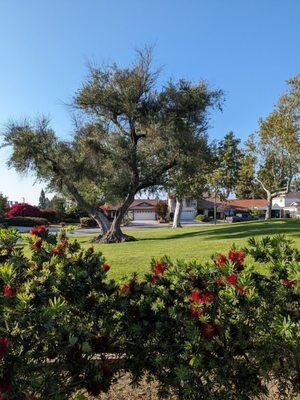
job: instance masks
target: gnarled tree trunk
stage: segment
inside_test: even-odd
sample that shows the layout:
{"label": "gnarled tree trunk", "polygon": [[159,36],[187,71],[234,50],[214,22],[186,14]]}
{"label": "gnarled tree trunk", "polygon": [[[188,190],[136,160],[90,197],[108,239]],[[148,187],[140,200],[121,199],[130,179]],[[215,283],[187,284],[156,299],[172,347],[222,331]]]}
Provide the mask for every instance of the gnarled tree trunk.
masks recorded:
{"label": "gnarled tree trunk", "polygon": [[268,193],[267,194],[267,208],[265,216],[265,220],[267,220],[271,219],[272,215],[272,196],[270,192]]}
{"label": "gnarled tree trunk", "polygon": [[175,228],[182,227],[181,222],[181,217],[183,205],[183,201],[182,198],[176,197],[176,203],[173,222],[172,228]]}
{"label": "gnarled tree trunk", "polygon": [[134,194],[128,194],[125,200],[121,206],[117,211],[113,221],[110,226],[107,232],[103,236],[99,238],[102,243],[117,243],[130,241],[134,241],[135,239],[134,237],[124,234],[121,229],[121,224],[130,206],[134,199]]}

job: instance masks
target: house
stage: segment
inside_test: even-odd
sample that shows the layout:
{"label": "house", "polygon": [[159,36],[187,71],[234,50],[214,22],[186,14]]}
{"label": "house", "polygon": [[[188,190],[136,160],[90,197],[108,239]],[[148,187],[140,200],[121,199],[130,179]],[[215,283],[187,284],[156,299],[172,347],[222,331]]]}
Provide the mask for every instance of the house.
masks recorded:
{"label": "house", "polygon": [[[267,209],[267,200],[263,199],[232,199],[224,201],[218,199],[216,203],[217,209],[217,218],[222,219],[228,216],[236,215],[251,210],[255,210],[264,215]],[[272,218],[282,218],[291,217],[300,218],[300,192],[292,192],[287,194],[278,196],[272,200]],[[210,198],[198,201],[198,210],[206,216],[213,216],[214,206],[214,200]]]}
{"label": "house", "polygon": [[[161,199],[135,199],[129,208],[128,212],[128,216],[130,220],[139,221],[155,221],[157,218],[155,209],[157,202]],[[113,206],[107,205],[101,207],[105,213],[111,220],[115,215],[120,205]]]}
{"label": "house", "polygon": [[[184,220],[189,221],[194,220],[195,217],[197,213],[197,202],[196,200],[191,198],[192,197],[184,197],[183,202],[182,214],[181,215],[181,220],[186,221]],[[174,195],[169,194],[168,199],[168,206],[169,212],[170,214],[174,214],[176,205],[176,200]]]}

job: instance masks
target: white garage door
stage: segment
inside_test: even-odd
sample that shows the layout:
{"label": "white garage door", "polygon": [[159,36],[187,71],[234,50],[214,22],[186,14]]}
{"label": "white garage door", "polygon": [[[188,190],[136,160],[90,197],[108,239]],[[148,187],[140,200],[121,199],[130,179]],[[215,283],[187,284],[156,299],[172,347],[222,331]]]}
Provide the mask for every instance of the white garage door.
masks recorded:
{"label": "white garage door", "polygon": [[134,220],[155,220],[155,212],[154,212],[150,210],[134,210]]}
{"label": "white garage door", "polygon": [[195,215],[195,211],[183,211],[181,217],[182,220],[194,220]]}

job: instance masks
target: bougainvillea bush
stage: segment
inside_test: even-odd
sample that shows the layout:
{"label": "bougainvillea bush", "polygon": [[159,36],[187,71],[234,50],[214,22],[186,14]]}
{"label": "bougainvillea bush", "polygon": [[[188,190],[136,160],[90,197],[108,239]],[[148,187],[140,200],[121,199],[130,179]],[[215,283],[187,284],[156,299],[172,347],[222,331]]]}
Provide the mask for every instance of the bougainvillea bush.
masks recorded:
{"label": "bougainvillea bush", "polygon": [[[57,235],[49,234],[45,226],[33,227],[29,239],[32,254],[29,259],[23,255],[22,248],[17,243],[19,236],[17,231],[10,229],[0,229],[0,399],[62,399],[84,399],[107,391],[115,376],[122,372],[130,372],[134,383],[138,383],[145,374],[158,382],[160,397],[165,398],[171,393],[182,399],[253,399],[268,393],[268,382],[276,383],[279,398],[290,399],[299,392],[299,306],[299,277],[300,255],[284,237],[266,238],[260,241],[251,240],[247,249],[230,248],[227,254],[218,254],[210,261],[204,264],[179,262],[173,263],[167,258],[152,261],[151,272],[142,280],[134,276],[119,284],[108,279],[109,265],[102,256],[91,248],[83,251],[76,241],[69,242],[63,231]],[[263,276],[253,266],[267,266],[269,273]]]}
{"label": "bougainvillea bush", "polygon": [[[212,261],[202,265],[181,262],[173,263],[167,258],[152,263],[152,272],[145,281],[138,283],[134,277],[119,290],[123,300],[120,304],[124,317],[124,330],[128,334],[124,344],[124,350],[132,356],[129,362],[130,368],[133,372],[134,380],[138,381],[145,372],[159,382],[162,398],[172,392],[180,399],[251,399],[268,393],[269,383],[276,384],[279,398],[290,399],[299,392],[299,290],[299,278],[300,256],[298,251],[292,248],[289,242],[280,236],[274,239],[266,238],[263,243],[251,241],[252,247],[245,251],[233,248],[226,254],[218,254]],[[267,263],[270,273],[266,276],[257,273],[251,266],[254,261]],[[245,262],[245,253],[250,254]]]}
{"label": "bougainvillea bush", "polygon": [[0,330],[0,399],[68,399],[77,389],[85,389],[88,394],[96,395],[108,389],[116,362],[107,359],[105,354],[112,351],[110,334],[113,335],[113,318],[111,301],[115,292],[115,284],[105,279],[109,266],[100,255],[90,249],[83,251],[76,242],[69,243],[64,234],[58,236],[50,235],[44,226],[32,228],[29,243],[32,250],[32,256],[30,260],[24,257],[21,249],[15,247],[19,234],[13,230],[0,230],[0,283],[1,287],[0,308],[1,313]]}

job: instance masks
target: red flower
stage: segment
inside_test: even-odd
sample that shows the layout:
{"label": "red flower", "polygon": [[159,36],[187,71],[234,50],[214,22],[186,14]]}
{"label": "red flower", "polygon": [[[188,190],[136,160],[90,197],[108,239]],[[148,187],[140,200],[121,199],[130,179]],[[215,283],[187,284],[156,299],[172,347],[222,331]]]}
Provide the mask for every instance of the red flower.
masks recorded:
{"label": "red flower", "polygon": [[191,300],[189,301],[200,303],[200,292],[197,290],[192,290],[191,295],[189,299]]}
{"label": "red flower", "polygon": [[217,285],[220,286],[223,284],[223,280],[222,277],[218,277],[216,281]]}
{"label": "red flower", "polygon": [[203,293],[200,300],[202,300],[200,301],[204,303],[208,302],[211,302],[213,298],[213,294],[209,292],[204,292],[206,293]]}
{"label": "red flower", "polygon": [[201,332],[203,336],[207,339],[211,339],[218,334],[218,328],[216,324],[210,323],[203,323],[201,327]]}
{"label": "red flower", "polygon": [[235,251],[234,249],[230,249],[229,254],[228,256],[230,260],[234,263],[242,264],[245,258],[245,253],[241,250],[239,250]]}
{"label": "red flower", "polygon": [[110,265],[108,263],[104,263],[102,266],[102,268],[105,272],[106,271],[110,270]]}
{"label": "red flower", "polygon": [[155,275],[158,276],[164,273],[164,272],[166,268],[166,266],[160,262],[158,262],[155,264],[154,271]]}
{"label": "red flower", "polygon": [[245,254],[242,250],[238,250],[237,252],[236,250],[236,258],[239,263],[243,263],[243,262],[245,258]]}
{"label": "red flower", "polygon": [[40,225],[37,229],[39,234],[44,233],[46,230],[46,226],[44,225]]}
{"label": "red flower", "polygon": [[190,308],[190,312],[193,318],[197,319],[197,320],[203,315],[204,311],[200,308],[196,307],[195,304],[192,304]]}
{"label": "red flower", "polygon": [[41,238],[37,239],[32,245],[32,249],[35,250],[41,248],[43,241]]}
{"label": "red flower", "polygon": [[226,278],[226,282],[231,285],[232,285],[236,284],[237,280],[237,275],[235,274],[230,274],[232,275],[228,275]]}
{"label": "red flower", "polygon": [[120,288],[120,290],[119,290],[121,294],[128,294],[130,292],[131,288],[129,283],[127,283],[123,284]]}
{"label": "red flower", "polygon": [[2,359],[7,351],[10,345],[10,343],[8,339],[4,338],[0,338],[0,359]]}
{"label": "red flower", "polygon": [[283,280],[283,286],[287,288],[292,288],[295,284],[295,280],[288,279],[284,279],[286,280]]}
{"label": "red flower", "polygon": [[37,237],[38,233],[38,228],[36,227],[34,227],[30,229],[30,235],[34,236],[35,234]]}
{"label": "red flower", "polygon": [[59,247],[62,249],[66,248],[68,245],[68,239],[64,239],[63,241],[58,244],[58,248]]}
{"label": "red flower", "polygon": [[236,289],[239,293],[247,295],[248,293],[248,292],[244,287],[240,286],[236,286]]}
{"label": "red flower", "polygon": [[16,295],[17,291],[16,287],[15,287],[11,285],[5,285],[3,289],[3,296],[6,297],[12,297]]}
{"label": "red flower", "polygon": [[227,259],[226,255],[222,254],[219,254],[216,259],[216,262],[219,267],[220,267],[224,266],[227,261]]}
{"label": "red flower", "polygon": [[51,250],[52,254],[58,255],[62,254],[62,249],[58,247]]}

